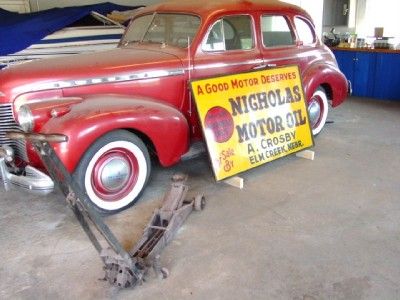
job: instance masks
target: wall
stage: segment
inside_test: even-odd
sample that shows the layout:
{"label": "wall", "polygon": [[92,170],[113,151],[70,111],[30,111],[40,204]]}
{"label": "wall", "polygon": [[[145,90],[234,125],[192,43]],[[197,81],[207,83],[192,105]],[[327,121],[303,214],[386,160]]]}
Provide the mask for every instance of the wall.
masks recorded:
{"label": "wall", "polygon": [[384,36],[400,36],[400,20],[399,15],[400,5],[399,1],[387,0],[359,0],[359,6],[360,11],[358,12],[357,29],[358,33],[365,36],[370,36],[374,35],[374,27],[384,27]]}
{"label": "wall", "polygon": [[323,0],[281,0],[281,1],[293,4],[301,7],[309,13],[312,18],[314,22],[317,34],[321,35],[322,33],[322,20],[323,4]]}
{"label": "wall", "polygon": [[[362,13],[363,8],[363,4],[364,6],[366,0],[350,0],[349,17],[349,22],[348,26],[335,26],[335,32],[340,33],[346,32],[353,33],[356,31],[357,21],[358,20],[360,16],[359,12]],[[330,32],[332,26],[328,26],[330,27],[324,27],[322,28],[323,32]]]}
{"label": "wall", "polygon": [[104,2],[112,2],[117,4],[133,6],[140,5],[148,5],[160,2],[160,0],[103,0],[105,1],[97,0],[42,0],[30,0],[31,11],[43,10],[52,8],[57,7],[78,6],[90,4],[94,4]]}
{"label": "wall", "polygon": [[[398,15],[400,10],[400,2],[397,0],[350,0],[350,13],[349,26],[345,27],[335,27],[337,32],[344,32],[357,33],[359,37],[372,37],[374,34],[374,27],[385,27],[384,34],[385,36],[398,37],[400,36],[400,19]],[[323,31],[329,31],[330,28],[323,28]]]}
{"label": "wall", "polygon": [[0,8],[6,9],[7,10],[21,13],[25,13],[30,12],[29,0],[0,0]]}

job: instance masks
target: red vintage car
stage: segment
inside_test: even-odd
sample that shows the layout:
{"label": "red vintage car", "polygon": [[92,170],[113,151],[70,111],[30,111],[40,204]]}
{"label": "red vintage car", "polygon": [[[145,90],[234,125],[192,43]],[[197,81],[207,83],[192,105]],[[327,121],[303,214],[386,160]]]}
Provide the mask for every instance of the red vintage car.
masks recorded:
{"label": "red vintage car", "polygon": [[332,53],[320,41],[315,32],[313,23],[309,15],[298,7],[277,1],[240,1],[226,0],[205,2],[189,0],[167,2],[141,9],[132,20],[117,49],[93,54],[51,59],[28,63],[0,71],[0,145],[8,156],[0,161],[0,168],[3,180],[26,189],[41,192],[51,191],[54,182],[41,171],[42,162],[29,143],[8,140],[4,133],[11,129],[42,133],[58,133],[68,136],[68,142],[54,145],[56,153],[99,210],[108,213],[124,209],[136,201],[148,181],[151,167],[151,157],[166,167],[178,163],[194,141],[202,139],[202,133],[189,86],[190,80],[293,64],[300,68],[313,134],[318,134],[324,126],[328,112],[328,101],[334,107],[342,103],[348,94],[348,82],[339,69]]}

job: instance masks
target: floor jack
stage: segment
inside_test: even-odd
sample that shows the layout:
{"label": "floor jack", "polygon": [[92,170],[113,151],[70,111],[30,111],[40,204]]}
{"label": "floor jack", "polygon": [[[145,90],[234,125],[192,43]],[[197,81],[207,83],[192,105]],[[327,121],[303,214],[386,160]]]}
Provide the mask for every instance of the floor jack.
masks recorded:
{"label": "floor jack", "polygon": [[[132,287],[142,283],[149,271],[153,270],[164,277],[168,276],[168,271],[160,266],[160,254],[163,248],[172,240],[174,235],[193,210],[202,210],[205,205],[205,199],[203,195],[199,195],[190,200],[186,200],[188,188],[186,184],[187,176],[183,175],[173,175],[170,189],[164,196],[162,206],[154,212],[139,241],[130,251],[126,251],[119,242],[108,226],[104,223],[103,219],[81,188],[74,180],[54,151],[49,143],[59,143],[67,141],[67,136],[55,134],[48,135],[11,132],[6,135],[13,139],[22,139],[30,141],[40,155],[50,175],[60,188],[66,197],[67,202],[83,229],[98,252],[104,264],[105,278],[112,285],[122,288]],[[102,245],[105,241],[106,246]]]}

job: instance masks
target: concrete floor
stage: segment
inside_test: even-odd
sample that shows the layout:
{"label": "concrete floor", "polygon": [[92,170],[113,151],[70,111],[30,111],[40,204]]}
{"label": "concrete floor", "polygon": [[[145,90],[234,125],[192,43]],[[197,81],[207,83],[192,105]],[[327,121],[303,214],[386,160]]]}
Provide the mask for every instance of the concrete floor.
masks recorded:
{"label": "concrete floor", "polygon": [[178,165],[169,169],[155,168],[149,187],[137,205],[120,214],[107,218],[107,222],[125,246],[129,247],[137,240],[168,184],[169,177],[178,170],[190,174],[191,193],[205,192],[208,203],[205,211],[191,215],[172,243],[163,252],[161,261],[171,272],[169,279],[151,279],[135,289],[118,290],[99,280],[103,276],[101,260],[58,192],[42,198],[19,192],[6,193],[0,188],[0,299],[101,299],[106,298],[129,299],[379,299],[400,299],[400,104],[350,98],[345,104],[331,112],[329,118],[335,122],[328,125],[316,140],[314,161],[290,156],[244,173],[245,189],[239,190],[215,181],[205,156]]}

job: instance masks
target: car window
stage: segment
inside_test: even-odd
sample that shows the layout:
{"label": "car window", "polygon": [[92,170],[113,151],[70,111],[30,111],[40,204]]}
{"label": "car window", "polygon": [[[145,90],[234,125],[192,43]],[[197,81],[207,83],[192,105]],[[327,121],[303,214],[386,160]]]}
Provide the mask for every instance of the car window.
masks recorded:
{"label": "car window", "polygon": [[286,19],[284,16],[274,15],[264,15],[261,20],[261,24],[263,44],[265,47],[269,47],[286,46],[293,45],[295,44],[292,32]]}
{"label": "car window", "polygon": [[203,43],[202,48],[205,51],[214,51],[245,50],[252,49],[254,44],[253,40],[252,25],[250,16],[239,15],[241,16],[228,16],[221,19],[214,23],[208,33],[208,34]]}
{"label": "car window", "polygon": [[313,30],[308,22],[307,22],[301,18],[295,17],[294,22],[295,20],[295,24],[299,39],[303,42],[304,45],[311,44],[315,43],[315,36]]}
{"label": "car window", "polygon": [[183,14],[160,14],[156,13],[154,14],[141,16],[133,20],[125,34],[122,44],[132,42],[166,43],[165,44],[184,48],[192,41],[200,25],[200,18],[196,16]]}
{"label": "car window", "polygon": [[143,37],[147,29],[152,21],[154,17],[154,15],[150,14],[148,15],[142,16],[133,20],[133,21],[130,25],[123,38],[123,42],[140,41]]}

